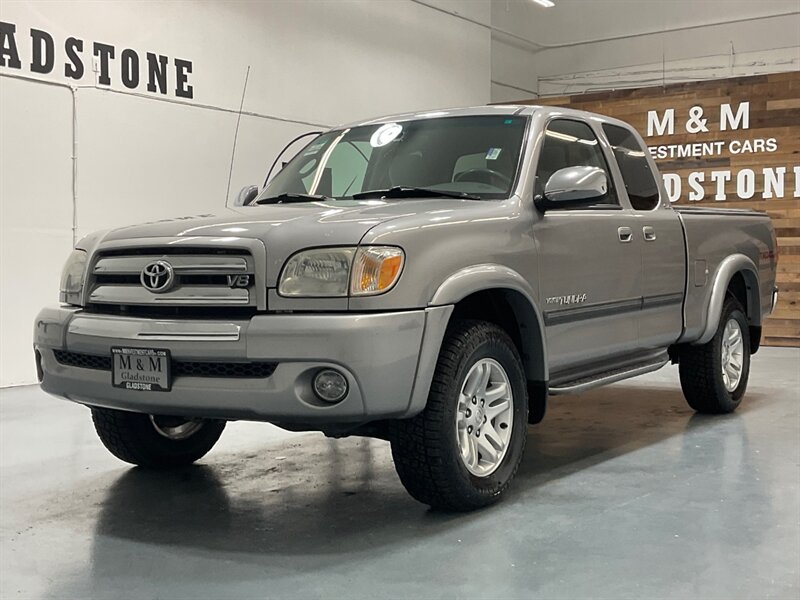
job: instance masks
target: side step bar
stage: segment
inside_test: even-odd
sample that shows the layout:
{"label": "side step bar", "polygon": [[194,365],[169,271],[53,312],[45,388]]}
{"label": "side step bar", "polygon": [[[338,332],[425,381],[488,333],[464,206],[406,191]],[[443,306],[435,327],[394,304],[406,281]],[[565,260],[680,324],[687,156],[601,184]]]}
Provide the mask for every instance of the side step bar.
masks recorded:
{"label": "side step bar", "polygon": [[549,395],[556,395],[577,394],[593,388],[602,386],[647,373],[655,371],[661,368],[669,362],[669,356],[665,353],[654,360],[650,360],[644,363],[629,365],[625,367],[601,373],[588,377],[562,383],[555,386],[549,387]]}

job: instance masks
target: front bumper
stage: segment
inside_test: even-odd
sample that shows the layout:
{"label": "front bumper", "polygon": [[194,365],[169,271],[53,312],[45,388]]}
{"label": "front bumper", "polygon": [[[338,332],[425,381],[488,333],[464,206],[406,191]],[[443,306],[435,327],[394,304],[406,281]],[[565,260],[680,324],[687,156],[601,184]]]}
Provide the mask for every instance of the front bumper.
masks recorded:
{"label": "front bumper", "polygon": [[[367,314],[281,314],[259,315],[243,321],[195,320],[162,320],[93,314],[71,307],[44,308],[36,318],[34,340],[42,387],[46,392],[86,405],[157,414],[301,424],[350,423],[412,416],[424,408],[437,357],[452,306],[409,311]],[[54,351],[59,350],[93,356],[108,357],[113,346],[169,349],[173,360],[215,362],[274,362],[278,365],[269,377],[252,378],[176,376],[170,392],[141,392],[112,387],[110,370],[72,366],[58,362]],[[349,394],[338,404],[327,404],[314,397],[310,380],[319,369],[333,366],[345,374],[349,383]]]}

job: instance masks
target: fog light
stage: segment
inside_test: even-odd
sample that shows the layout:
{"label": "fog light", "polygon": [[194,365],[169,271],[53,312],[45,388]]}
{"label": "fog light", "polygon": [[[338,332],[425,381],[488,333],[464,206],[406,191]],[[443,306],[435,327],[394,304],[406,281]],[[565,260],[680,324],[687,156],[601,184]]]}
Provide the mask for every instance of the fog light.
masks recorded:
{"label": "fog light", "polygon": [[347,380],[343,374],[333,369],[325,369],[318,372],[313,379],[313,386],[315,394],[323,401],[333,403],[341,401],[347,395],[348,389],[348,384]]}

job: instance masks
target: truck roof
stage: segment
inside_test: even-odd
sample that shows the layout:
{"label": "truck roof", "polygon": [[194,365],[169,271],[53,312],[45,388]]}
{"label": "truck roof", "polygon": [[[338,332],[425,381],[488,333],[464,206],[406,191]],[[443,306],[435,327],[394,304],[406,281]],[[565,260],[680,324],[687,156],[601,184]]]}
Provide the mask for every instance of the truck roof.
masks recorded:
{"label": "truck roof", "polygon": [[591,119],[621,125],[630,128],[630,124],[599,114],[562,107],[554,106],[506,104],[498,105],[485,105],[466,107],[429,110],[403,113],[383,116],[361,121],[344,124],[333,128],[337,129],[404,121],[426,118],[464,116],[499,115],[530,115],[539,112]]}

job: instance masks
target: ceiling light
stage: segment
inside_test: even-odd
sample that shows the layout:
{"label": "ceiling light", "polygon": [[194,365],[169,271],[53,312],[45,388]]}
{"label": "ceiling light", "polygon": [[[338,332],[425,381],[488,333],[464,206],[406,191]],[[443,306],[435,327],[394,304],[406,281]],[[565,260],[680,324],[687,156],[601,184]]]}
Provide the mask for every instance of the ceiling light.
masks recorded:
{"label": "ceiling light", "polygon": [[554,7],[555,3],[551,0],[532,0],[536,3],[544,7]]}

